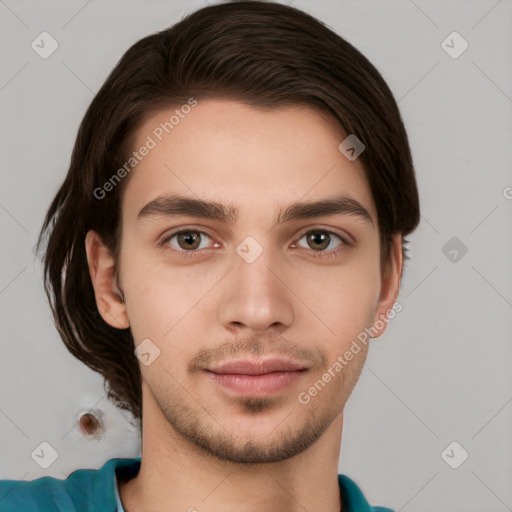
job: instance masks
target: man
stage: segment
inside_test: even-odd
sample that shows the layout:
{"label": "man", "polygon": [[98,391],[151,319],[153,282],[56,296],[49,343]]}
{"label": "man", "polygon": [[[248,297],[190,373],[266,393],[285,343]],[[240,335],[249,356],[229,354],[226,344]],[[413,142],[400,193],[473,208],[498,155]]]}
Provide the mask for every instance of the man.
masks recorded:
{"label": "man", "polygon": [[45,281],[57,327],[69,351],[104,377],[110,398],[141,422],[143,454],[137,459],[111,459],[99,470],[77,470],[64,480],[46,477],[29,482],[0,481],[0,511],[26,510],[160,512],[191,511],[255,511],[390,512],[387,508],[371,507],[354,481],[338,472],[344,406],[360,375],[372,337],[380,337],[394,311],[404,262],[404,238],[419,222],[419,200],[407,136],[394,98],[378,71],[357,50],[312,17],[292,7],[270,2],[234,2],[205,7],[168,29],[142,39],[126,52],[94,99],[80,126],[68,175],[50,207],[41,234],[49,234],[45,263]]}

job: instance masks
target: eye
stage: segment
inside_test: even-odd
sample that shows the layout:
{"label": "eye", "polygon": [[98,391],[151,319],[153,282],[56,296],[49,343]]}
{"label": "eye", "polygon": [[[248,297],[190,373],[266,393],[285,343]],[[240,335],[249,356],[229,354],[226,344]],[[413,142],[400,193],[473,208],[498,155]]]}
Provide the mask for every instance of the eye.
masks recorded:
{"label": "eye", "polygon": [[[204,249],[208,247],[201,247],[201,241],[211,239],[208,234],[202,231],[189,229],[187,230],[182,230],[168,235],[161,241],[161,245],[170,245],[179,252],[194,252],[200,249]],[[171,242],[175,239],[175,243]]]}
{"label": "eye", "polygon": [[[306,238],[307,249],[311,249],[316,252],[335,252],[336,248],[345,245],[350,245],[348,241],[345,238],[330,231],[325,230],[315,229],[303,234],[299,240]],[[337,238],[340,242],[333,247],[333,243]],[[326,251],[330,246],[331,251]]]}

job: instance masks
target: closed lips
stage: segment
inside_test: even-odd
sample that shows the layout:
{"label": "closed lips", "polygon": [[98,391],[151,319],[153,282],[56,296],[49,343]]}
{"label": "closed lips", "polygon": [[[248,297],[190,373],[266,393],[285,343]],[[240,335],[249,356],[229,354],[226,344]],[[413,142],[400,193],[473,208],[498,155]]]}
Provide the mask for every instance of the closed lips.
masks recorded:
{"label": "closed lips", "polygon": [[281,359],[269,359],[271,360],[259,361],[244,360],[234,361],[228,361],[206,369],[209,371],[218,374],[227,374],[250,375],[254,376],[280,372],[290,372],[307,370],[306,366],[300,363]]}

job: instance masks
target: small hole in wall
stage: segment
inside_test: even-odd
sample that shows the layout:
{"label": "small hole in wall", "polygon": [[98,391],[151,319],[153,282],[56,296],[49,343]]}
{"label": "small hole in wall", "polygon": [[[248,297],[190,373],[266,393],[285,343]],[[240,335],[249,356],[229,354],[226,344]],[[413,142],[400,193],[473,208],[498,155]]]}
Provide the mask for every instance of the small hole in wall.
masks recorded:
{"label": "small hole in wall", "polygon": [[101,434],[102,430],[101,413],[94,411],[88,411],[80,415],[78,423],[83,434],[87,436],[92,436],[96,437]]}

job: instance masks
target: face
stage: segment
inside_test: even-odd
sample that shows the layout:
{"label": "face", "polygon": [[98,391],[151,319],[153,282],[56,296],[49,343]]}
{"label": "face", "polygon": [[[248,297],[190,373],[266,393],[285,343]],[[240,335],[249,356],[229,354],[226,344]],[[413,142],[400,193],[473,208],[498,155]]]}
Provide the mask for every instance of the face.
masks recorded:
{"label": "face", "polygon": [[[169,119],[173,109],[151,116],[139,130],[136,148],[145,145],[149,136],[157,143],[131,173],[123,193],[119,285],[124,295],[125,305],[112,292],[111,258],[104,248],[95,252],[95,234],[90,232],[86,243],[98,306],[106,322],[117,327],[130,326],[136,346],[143,344],[147,365],[142,363],[144,423],[163,420],[168,433],[217,458],[241,462],[271,462],[286,459],[307,449],[335,421],[339,421],[344,406],[361,372],[368,346],[362,344],[359,352],[338,371],[335,365],[361,333],[396,302],[401,264],[400,238],[394,240],[391,270],[381,273],[378,224],[374,202],[359,159],[350,162],[337,148],[346,136],[331,117],[310,108],[297,106],[265,110],[228,100],[200,100],[161,141],[154,134],[155,128]],[[209,208],[193,201],[211,203]]]}

